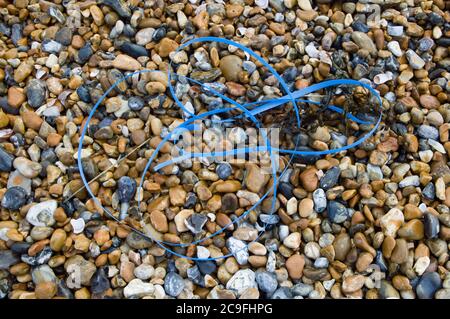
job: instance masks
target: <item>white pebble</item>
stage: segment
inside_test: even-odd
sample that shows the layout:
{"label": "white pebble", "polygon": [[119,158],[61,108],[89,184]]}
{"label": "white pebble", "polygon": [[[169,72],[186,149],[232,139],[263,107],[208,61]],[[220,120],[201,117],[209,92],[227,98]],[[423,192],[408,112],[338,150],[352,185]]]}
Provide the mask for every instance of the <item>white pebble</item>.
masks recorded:
{"label": "white pebble", "polygon": [[287,212],[288,215],[292,215],[296,213],[297,213],[298,204],[298,200],[294,197],[290,198],[286,204],[286,208]]}
{"label": "white pebble", "polygon": [[316,259],[320,257],[320,246],[315,242],[310,242],[306,244],[304,250],[307,257],[315,260]]}
{"label": "white pebble", "polygon": [[403,54],[403,53],[398,42],[396,41],[391,41],[387,44],[387,48],[397,57],[401,57]]}
{"label": "white pebble", "polygon": [[289,227],[286,225],[280,225],[279,230],[279,237],[282,242],[289,234]]}
{"label": "white pebble", "polygon": [[151,278],[155,272],[154,267],[148,264],[142,264],[140,265],[134,269],[134,275],[139,279],[143,280],[147,280]]}
{"label": "white pebble", "polygon": [[447,153],[446,152],[445,149],[442,144],[432,139],[428,139],[428,144],[435,150],[443,154]]}
{"label": "white pebble", "polygon": [[430,264],[430,259],[428,256],[425,256],[418,258],[413,268],[414,268],[415,271],[419,276],[423,274]]}
{"label": "white pebble", "polygon": [[269,0],[255,0],[255,4],[259,7],[263,9],[264,9],[268,8]]}
{"label": "white pebble", "polygon": [[142,282],[140,279],[134,279],[130,281],[130,282],[124,289],[123,291],[125,298],[140,298],[144,296],[151,295],[154,291],[155,289],[153,284],[149,283]]}
{"label": "white pebble", "polygon": [[54,66],[58,64],[58,57],[56,55],[52,54],[50,54],[47,59],[46,61],[46,65],[48,68],[52,68]]}

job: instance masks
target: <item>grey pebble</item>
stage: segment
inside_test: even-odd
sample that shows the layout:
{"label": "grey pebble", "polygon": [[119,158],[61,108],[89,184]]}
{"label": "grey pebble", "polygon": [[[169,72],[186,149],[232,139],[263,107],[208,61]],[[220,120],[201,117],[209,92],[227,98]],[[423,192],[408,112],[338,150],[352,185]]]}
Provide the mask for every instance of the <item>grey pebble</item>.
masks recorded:
{"label": "grey pebble", "polygon": [[47,265],[41,265],[39,266],[34,268],[31,272],[32,279],[34,284],[36,285],[43,282],[56,282],[57,278],[52,268],[51,268]]}
{"label": "grey pebble", "polygon": [[383,174],[381,168],[378,166],[373,165],[369,163],[368,165],[367,163],[367,171],[370,180],[375,181],[382,180],[383,178]]}
{"label": "grey pebble", "polygon": [[424,187],[422,191],[422,195],[427,199],[429,200],[433,200],[435,197],[435,187],[434,183],[430,182]]}
{"label": "grey pebble", "polygon": [[294,296],[300,296],[305,297],[309,295],[311,291],[315,290],[314,289],[313,286],[308,284],[303,283],[299,283],[294,286],[293,286],[291,290]]}
{"label": "grey pebble", "polygon": [[314,210],[318,212],[319,213],[323,212],[326,208],[327,204],[327,200],[326,195],[324,190],[320,188],[318,188],[313,192]]}
{"label": "grey pebble", "polygon": [[441,287],[442,283],[442,282],[438,273],[436,272],[428,272],[430,273],[425,273],[421,278],[416,288],[417,297],[420,299],[432,299],[437,290]]}
{"label": "grey pebble", "polygon": [[329,263],[327,259],[328,258],[322,257],[318,257],[314,262],[314,267],[319,269],[323,269],[328,267]]}
{"label": "grey pebble", "polygon": [[292,293],[289,288],[285,287],[280,287],[272,294],[271,299],[292,299],[293,297]]}
{"label": "grey pebble", "polygon": [[416,187],[420,185],[420,180],[419,176],[415,175],[411,175],[413,176],[408,176],[404,178],[400,183],[399,181],[399,186],[400,188],[404,188],[410,186],[414,186]]}
{"label": "grey pebble", "polygon": [[225,162],[224,163],[220,163],[216,168],[216,172],[220,179],[225,180],[232,174],[232,168],[230,164]]}
{"label": "grey pebble", "polygon": [[79,49],[75,59],[77,63],[83,64],[87,62],[93,54],[93,50],[90,44],[91,43],[86,43],[83,47]]}
{"label": "grey pebble", "polygon": [[431,239],[433,238],[437,238],[440,230],[440,226],[438,217],[430,213],[426,213],[424,216],[424,228],[426,237]]}
{"label": "grey pebble", "polygon": [[59,53],[62,49],[62,44],[54,40],[46,39],[45,38],[42,42],[42,51],[49,53],[53,53],[55,54]]}
{"label": "grey pebble", "polygon": [[239,264],[242,265],[248,264],[247,263],[249,257],[248,248],[246,243],[233,237],[231,237],[227,239],[226,243],[227,247],[236,259]]}
{"label": "grey pebble", "polygon": [[8,270],[10,266],[11,266],[18,263],[19,261],[19,259],[12,251],[8,250],[0,250],[0,270]]}
{"label": "grey pebble", "polygon": [[119,14],[120,17],[125,18],[130,18],[132,13],[128,5],[125,1],[121,0],[103,0],[103,3],[106,5],[110,7]]}
{"label": "grey pebble", "polygon": [[204,287],[205,285],[204,277],[203,276],[200,272],[199,267],[196,265],[187,270],[187,277],[194,283],[199,286]]}
{"label": "grey pebble", "polygon": [[425,52],[431,49],[434,45],[434,40],[428,37],[425,37],[421,39],[420,38],[419,43],[418,50]]}
{"label": "grey pebble", "polygon": [[110,287],[110,283],[108,278],[103,268],[98,268],[92,277],[90,282],[91,284],[91,292],[95,294],[98,294],[103,292],[109,289]]}
{"label": "grey pebble", "polygon": [[402,36],[404,32],[404,27],[402,26],[398,26],[388,25],[387,30],[389,35],[394,36]]}
{"label": "grey pebble", "polygon": [[136,111],[140,111],[145,105],[145,104],[144,100],[140,97],[136,96],[133,96],[129,98],[128,102],[128,106],[129,106],[131,110]]}
{"label": "grey pebble", "polygon": [[203,229],[203,228],[206,223],[208,219],[206,215],[195,213],[188,217],[186,221],[186,226],[192,233],[197,234],[201,233]]}
{"label": "grey pebble", "polygon": [[24,25],[19,23],[16,23],[12,25],[11,30],[11,39],[15,46],[18,46],[18,43],[21,38],[23,38],[23,35]]}
{"label": "grey pebble", "polygon": [[324,189],[325,190],[327,190],[335,186],[338,182],[340,174],[340,168],[336,166],[328,170],[325,174],[320,180],[320,187]]}
{"label": "grey pebble", "polygon": [[118,191],[119,201],[123,203],[123,202],[127,203],[131,201],[135,194],[137,185],[135,180],[127,176],[123,176],[119,179],[118,184]]}
{"label": "grey pebble", "polygon": [[32,79],[26,88],[26,93],[28,101],[28,104],[35,109],[40,107],[45,102],[46,96],[46,86],[45,82],[42,81],[37,79]]}
{"label": "grey pebble", "polygon": [[69,46],[71,44],[72,38],[72,34],[73,36],[72,30],[68,27],[64,27],[62,28],[56,32],[55,36],[55,40],[61,44],[65,46]]}
{"label": "grey pebble", "polygon": [[148,56],[148,52],[146,48],[142,46],[129,42],[125,42],[120,46],[120,50],[129,55],[135,58],[137,58],[143,56]]}
{"label": "grey pebble", "polygon": [[429,139],[438,140],[439,138],[439,132],[435,127],[427,125],[420,125],[417,131],[418,135],[422,138]]}
{"label": "grey pebble", "polygon": [[1,203],[2,207],[3,207],[10,210],[17,210],[21,208],[27,202],[28,196],[26,190],[21,187],[17,186],[13,186],[15,187],[8,188],[4,195],[2,200]]}
{"label": "grey pebble", "polygon": [[260,290],[269,295],[271,295],[277,288],[278,284],[277,279],[275,274],[265,271],[259,271],[257,272],[256,273],[256,281]]}
{"label": "grey pebble", "polygon": [[5,172],[10,172],[12,168],[12,164],[14,159],[14,156],[11,154],[7,152],[1,147],[0,148],[0,171]]}
{"label": "grey pebble", "polygon": [[45,264],[49,261],[52,256],[52,251],[50,247],[47,245],[44,249],[35,256],[23,255],[21,256],[21,260],[26,263],[32,266],[36,266],[40,265]]}

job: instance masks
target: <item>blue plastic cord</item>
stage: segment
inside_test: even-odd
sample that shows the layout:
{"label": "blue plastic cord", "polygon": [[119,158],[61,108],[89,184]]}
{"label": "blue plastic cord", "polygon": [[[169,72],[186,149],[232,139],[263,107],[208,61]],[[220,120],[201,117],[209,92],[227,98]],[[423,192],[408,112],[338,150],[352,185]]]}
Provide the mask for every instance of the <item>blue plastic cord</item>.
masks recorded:
{"label": "blue plastic cord", "polygon": [[[223,43],[237,47],[256,59],[274,75],[285,92],[285,96],[275,99],[264,100],[243,104],[239,103],[196,80],[183,76],[175,74],[175,76],[184,78],[200,86],[204,89],[231,104],[233,107],[213,110],[197,115],[189,111],[177,97],[171,82],[173,73],[171,73],[172,61],[170,64],[168,74],[168,87],[174,101],[188,117],[183,123],[167,134],[153,152],[144,169],[137,191],[141,191],[145,176],[156,156],[163,145],[171,139],[176,141],[182,131],[198,130],[201,126],[195,123],[216,114],[227,113],[233,110],[239,110],[243,112],[230,119],[220,120],[214,122],[232,122],[243,117],[249,118],[260,129],[262,124],[257,120],[256,115],[289,103],[293,104],[298,127],[301,123],[297,102],[320,105],[322,103],[300,99],[306,95],[325,88],[340,85],[362,86],[376,96],[380,105],[380,114],[376,123],[364,121],[348,113],[336,106],[330,105],[326,108],[343,115],[347,118],[361,125],[375,124],[369,132],[353,143],[340,148],[322,151],[303,151],[293,150],[280,149],[271,147],[269,140],[263,130],[264,137],[266,146],[236,149],[219,152],[201,153],[185,153],[180,149],[180,156],[156,165],[154,171],[183,160],[191,158],[224,156],[265,151],[270,154],[273,181],[272,190],[268,190],[252,207],[236,218],[229,224],[208,236],[190,243],[182,243],[178,244],[157,240],[139,230],[129,226],[134,231],[144,237],[152,240],[172,255],[193,260],[215,260],[230,257],[232,253],[222,256],[203,259],[180,254],[165,246],[183,247],[198,244],[223,232],[231,225],[238,222],[245,217],[260,204],[272,192],[272,206],[271,213],[273,213],[276,202],[278,179],[276,171],[275,153],[292,154],[288,163],[280,175],[280,179],[284,175],[295,155],[299,156],[312,155],[321,155],[337,153],[353,148],[361,144],[376,131],[381,121],[382,113],[382,102],[378,92],[365,83],[349,79],[343,79],[326,81],[292,92],[284,80],[265,60],[243,45],[227,39],[212,37],[204,37],[190,40],[178,47],[177,52],[194,43],[205,42],[216,42]],[[98,107],[112,90],[123,81],[137,74],[155,72],[163,72],[156,70],[141,70],[127,75],[117,81],[109,88],[105,92],[92,109],[85,123],[80,137],[77,160],[81,177],[86,189],[95,202],[113,219],[120,222],[108,209],[104,207],[94,195],[88,183],[83,170],[81,155],[83,143],[89,124]],[[254,241],[258,240],[268,225],[264,225],[263,229]],[[254,107],[250,111],[248,107]]]}

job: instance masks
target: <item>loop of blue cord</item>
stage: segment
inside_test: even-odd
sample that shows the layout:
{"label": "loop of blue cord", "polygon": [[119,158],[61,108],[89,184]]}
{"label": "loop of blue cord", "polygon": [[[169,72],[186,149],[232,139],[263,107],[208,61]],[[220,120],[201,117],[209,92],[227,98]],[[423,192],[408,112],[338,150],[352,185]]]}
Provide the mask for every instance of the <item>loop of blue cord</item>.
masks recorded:
{"label": "loop of blue cord", "polygon": [[[373,128],[366,134],[353,143],[339,148],[321,151],[297,151],[297,145],[291,150],[272,148],[264,130],[262,131],[265,142],[265,146],[241,148],[219,152],[201,153],[185,153],[180,150],[180,156],[158,164],[154,167],[154,171],[190,158],[226,156],[264,151],[269,153],[272,165],[273,185],[253,206],[227,225],[210,235],[190,243],[175,243],[160,241],[130,226],[132,230],[144,237],[153,241],[168,252],[176,256],[196,261],[216,260],[232,256],[233,252],[219,257],[201,258],[187,256],[177,253],[166,246],[183,247],[198,244],[223,232],[230,226],[244,218],[272,193],[272,202],[271,211],[273,215],[276,199],[278,182],[286,172],[294,156],[323,155],[337,153],[353,148],[361,144],[377,130],[382,118],[382,101],[377,91],[367,84],[355,80],[347,79],[332,80],[321,82],[299,90],[291,92],[287,84],[279,74],[261,57],[247,47],[228,39],[212,37],[194,38],[180,45],[175,52],[176,53],[194,43],[207,42],[216,42],[231,45],[238,48],[247,53],[258,61],[271,73],[275,76],[286,95],[282,97],[243,104],[239,103],[196,80],[183,76],[171,73],[172,62],[170,62],[168,73],[168,88],[174,101],[187,117],[184,122],[166,135],[153,152],[142,173],[140,182],[137,191],[141,191],[145,176],[156,156],[164,144],[170,140],[176,140],[183,130],[191,131],[199,129],[200,125],[196,122],[204,120],[211,116],[236,110],[243,112],[230,119],[219,120],[218,122],[232,122],[239,118],[246,117],[260,129],[261,125],[256,116],[269,110],[291,103],[295,111],[298,128],[301,124],[300,114],[296,102],[320,105],[321,103],[313,101],[300,99],[306,95],[325,88],[341,85],[361,86],[367,89],[377,98],[380,108],[380,115],[375,123],[364,121],[336,106],[328,105],[327,109],[343,115],[358,124],[365,125],[375,124]],[[208,92],[221,98],[233,106],[227,108],[217,109],[196,115],[186,108],[176,95],[172,82],[173,76],[183,78],[200,86]],[[84,173],[81,156],[83,143],[90,121],[99,106],[111,91],[123,81],[137,74],[156,72],[163,72],[156,70],[141,70],[127,75],[117,81],[109,88],[105,92],[92,109],[85,123],[80,137],[77,160],[81,178],[86,189],[96,204],[100,207],[113,219],[120,222],[107,208],[102,205],[92,192]],[[278,178],[276,173],[277,169],[275,153],[291,154],[290,159]],[[254,241],[258,240],[265,231],[267,224],[263,228]],[[252,107],[251,111],[247,107]]]}

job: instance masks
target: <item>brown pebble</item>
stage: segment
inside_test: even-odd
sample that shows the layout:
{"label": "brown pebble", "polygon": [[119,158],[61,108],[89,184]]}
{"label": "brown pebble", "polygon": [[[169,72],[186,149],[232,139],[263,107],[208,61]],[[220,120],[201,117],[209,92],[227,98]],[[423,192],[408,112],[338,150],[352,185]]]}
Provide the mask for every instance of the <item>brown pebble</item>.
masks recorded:
{"label": "brown pebble", "polygon": [[408,255],[408,251],[407,244],[406,240],[402,239],[399,239],[395,240],[396,244],[393,250],[391,257],[391,261],[398,264],[402,264],[407,261]]}
{"label": "brown pebble", "polygon": [[165,37],[166,38],[163,38],[159,44],[158,48],[158,52],[160,56],[164,58],[169,56],[170,52],[175,51],[178,47],[178,43],[173,40],[169,38]]}
{"label": "brown pebble", "polygon": [[62,250],[65,244],[66,239],[67,237],[66,232],[62,229],[56,229],[53,233],[50,240],[50,247],[52,250],[57,252]]}
{"label": "brown pebble", "polygon": [[168,231],[168,224],[167,219],[163,212],[162,212],[158,210],[155,210],[150,213],[150,219],[151,223],[156,230],[160,232],[164,233]]}
{"label": "brown pebble", "polygon": [[345,278],[342,284],[342,291],[347,294],[349,293],[353,293],[359,290],[364,286],[365,278],[364,276],[360,275],[353,275]]}
{"label": "brown pebble", "polygon": [[113,61],[112,63],[113,67],[117,68],[118,69],[130,71],[136,71],[140,69],[141,68],[141,64],[135,59],[127,55],[123,54],[119,54]]}
{"label": "brown pebble", "polygon": [[424,236],[424,226],[422,222],[418,219],[413,219],[408,222],[402,227],[398,230],[397,235],[408,240],[421,240]]}
{"label": "brown pebble", "polygon": [[307,192],[312,192],[318,188],[319,179],[318,178],[316,174],[317,173],[317,169],[313,167],[310,167],[301,173],[299,177],[302,184],[305,190],[309,191]]}
{"label": "brown pebble", "polygon": [[27,111],[22,114],[22,119],[26,127],[28,127],[38,132],[43,122],[43,119],[33,111]]}
{"label": "brown pebble", "polygon": [[392,280],[393,286],[397,289],[401,291],[404,290],[411,290],[412,288],[411,284],[410,284],[409,280],[406,276],[398,275],[397,275],[392,278]]}
{"label": "brown pebble", "polygon": [[9,87],[8,92],[7,101],[9,105],[15,108],[19,108],[26,100],[26,96],[23,89],[18,87]]}
{"label": "brown pebble", "polygon": [[390,258],[393,251],[395,247],[396,243],[395,239],[391,236],[386,236],[383,242],[382,247],[383,256],[387,258]]}

